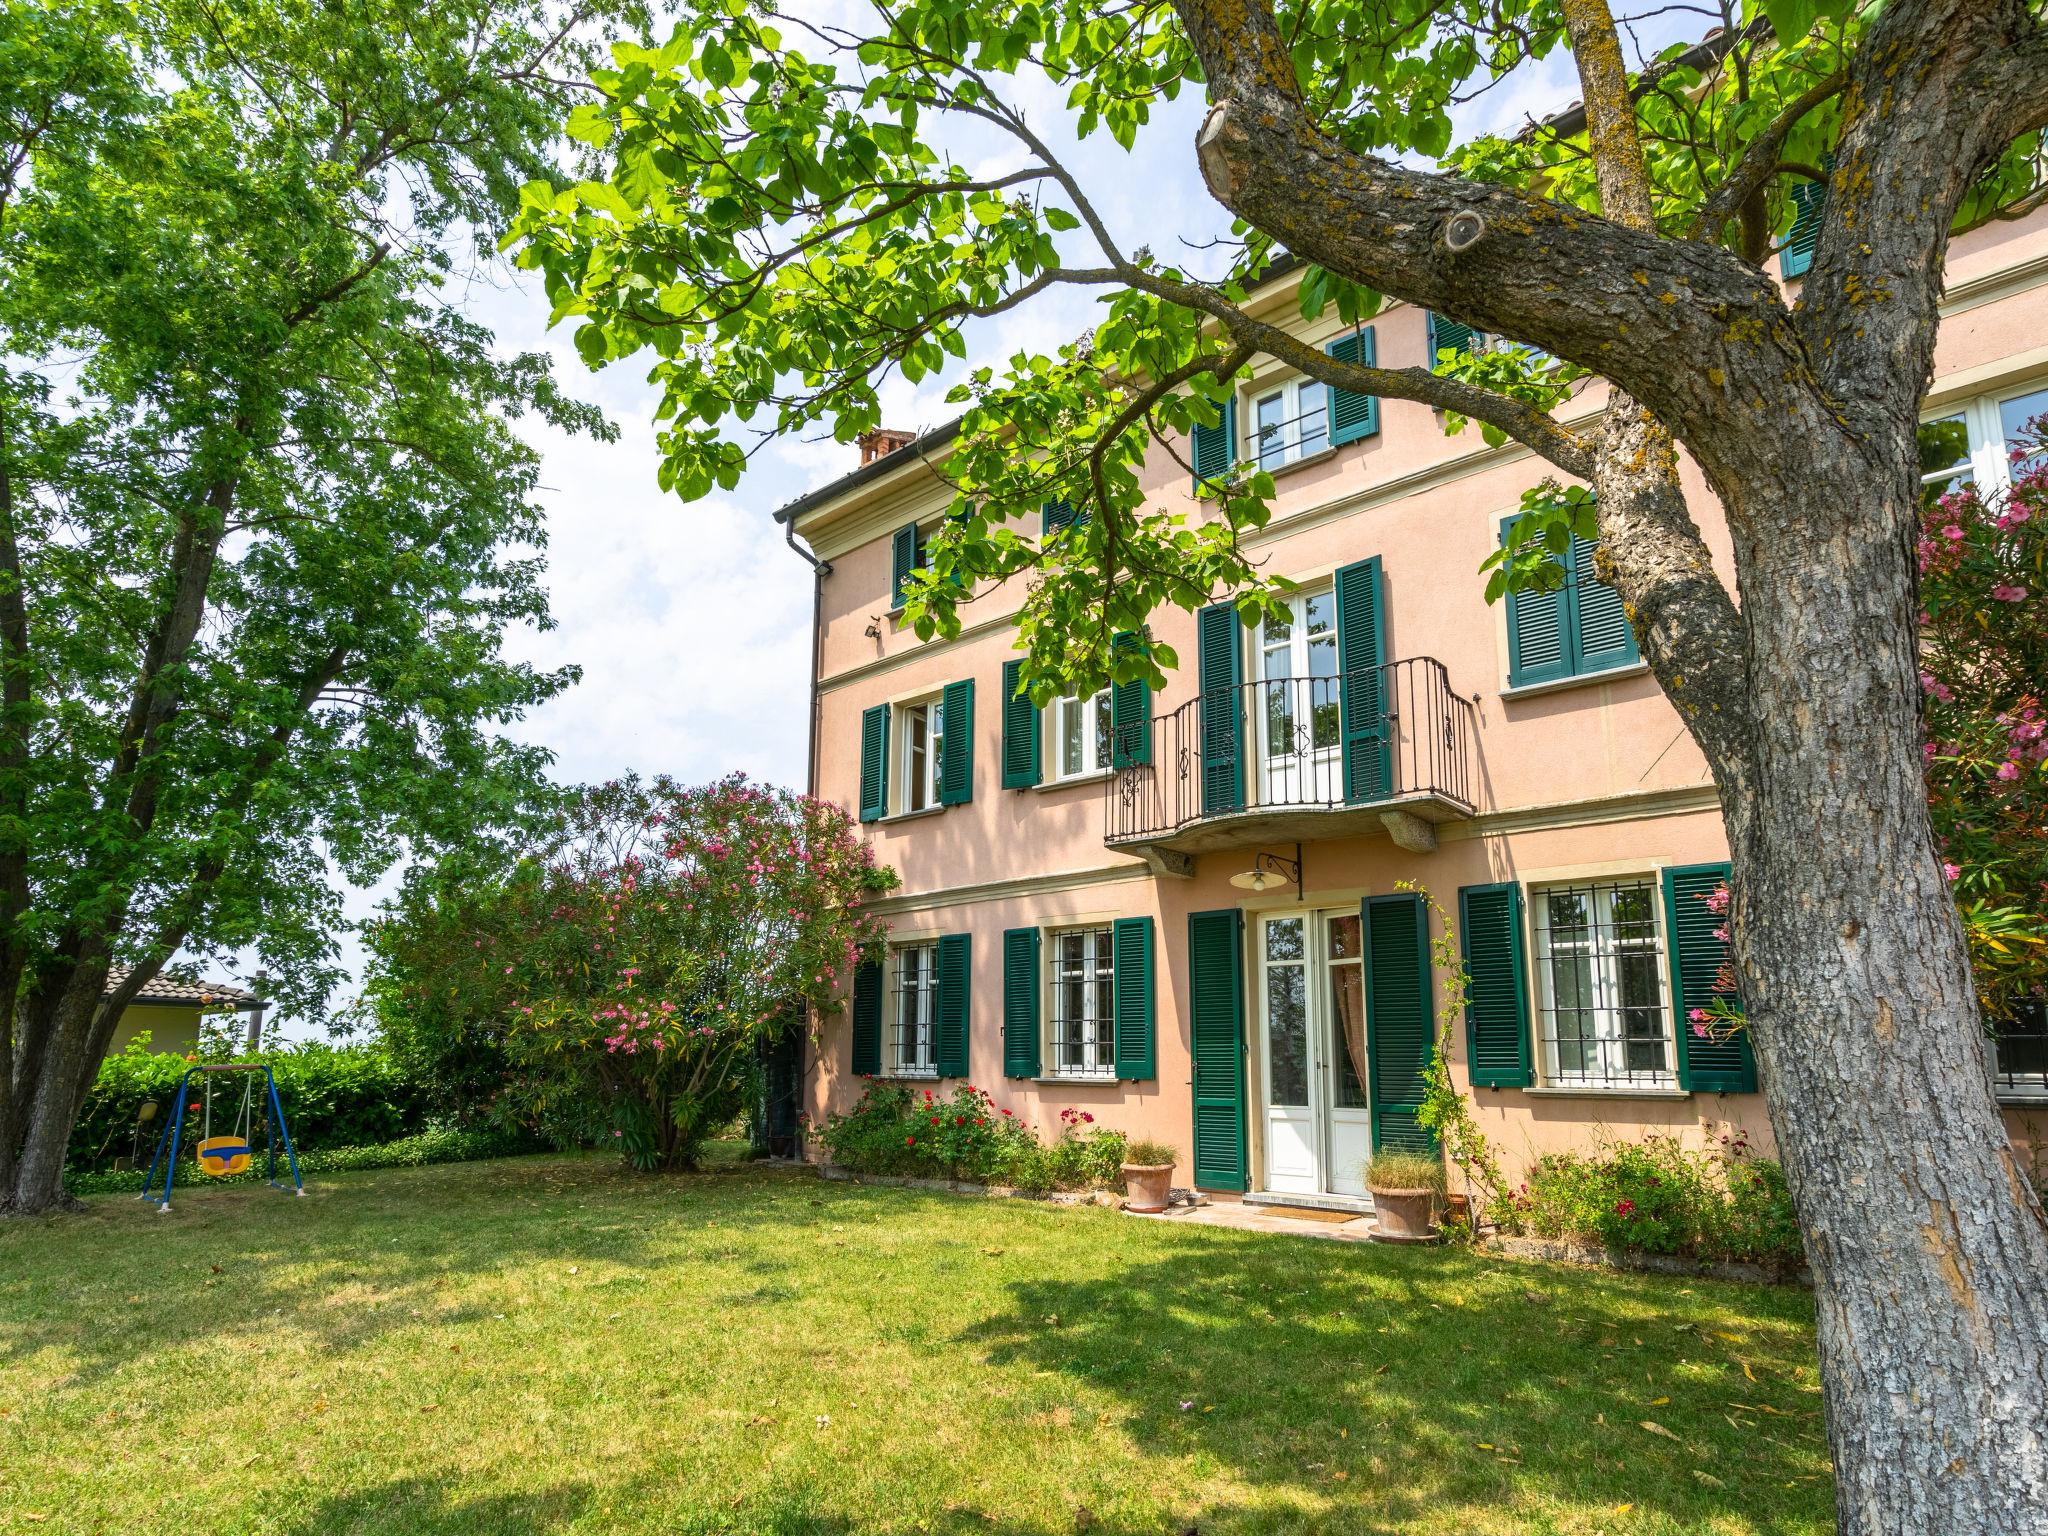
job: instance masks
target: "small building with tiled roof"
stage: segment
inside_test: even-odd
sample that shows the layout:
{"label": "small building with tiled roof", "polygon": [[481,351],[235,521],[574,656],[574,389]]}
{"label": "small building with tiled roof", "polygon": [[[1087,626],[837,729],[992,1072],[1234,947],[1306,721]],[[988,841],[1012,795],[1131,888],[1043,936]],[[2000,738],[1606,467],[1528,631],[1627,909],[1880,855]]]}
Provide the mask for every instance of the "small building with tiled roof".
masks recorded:
{"label": "small building with tiled roof", "polygon": [[[123,1012],[109,1045],[109,1054],[119,1053],[146,1030],[145,1048],[153,1052],[189,1052],[197,1046],[202,1016],[235,1013],[251,1015],[251,1033],[260,1032],[265,1003],[251,990],[224,982],[160,974],[145,985]],[[111,970],[106,984],[109,994],[120,985],[129,969],[118,965]]]}

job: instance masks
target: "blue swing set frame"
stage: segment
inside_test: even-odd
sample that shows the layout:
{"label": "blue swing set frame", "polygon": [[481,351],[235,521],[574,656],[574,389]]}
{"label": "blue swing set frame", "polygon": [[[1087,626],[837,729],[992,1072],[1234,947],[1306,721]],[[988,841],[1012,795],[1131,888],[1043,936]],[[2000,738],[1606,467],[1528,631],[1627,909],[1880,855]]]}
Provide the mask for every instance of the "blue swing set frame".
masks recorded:
{"label": "blue swing set frame", "polygon": [[160,1162],[163,1168],[163,1182],[158,1211],[167,1213],[182,1136],[182,1125],[188,1102],[187,1089],[195,1074],[262,1073],[274,1131],[267,1139],[268,1163],[266,1182],[273,1188],[285,1188],[276,1177],[277,1138],[282,1135],[294,1193],[301,1198],[305,1193],[296,1160],[295,1152],[270,1066],[262,1063],[230,1063],[192,1066],[180,1077],[173,1116],[158,1138],[146,1182],[138,1198],[150,1199]]}

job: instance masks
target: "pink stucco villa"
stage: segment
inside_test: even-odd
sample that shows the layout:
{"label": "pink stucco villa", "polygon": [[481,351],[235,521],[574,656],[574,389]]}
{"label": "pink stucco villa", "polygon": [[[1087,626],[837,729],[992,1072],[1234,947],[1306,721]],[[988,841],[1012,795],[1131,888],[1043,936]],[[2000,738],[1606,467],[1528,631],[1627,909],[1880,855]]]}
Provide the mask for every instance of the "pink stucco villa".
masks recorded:
{"label": "pink stucco villa", "polygon": [[[892,591],[950,500],[939,477],[951,430],[870,434],[860,467],[776,514],[819,559],[811,788],[858,811],[878,857],[899,871],[887,963],[865,969],[804,1060],[799,1103],[813,1118],[851,1106],[869,1076],[971,1082],[1050,1133],[1067,1107],[1179,1148],[1178,1182],[1221,1195],[1341,1207],[1364,1197],[1363,1163],[1376,1147],[1428,1145],[1413,1116],[1440,995],[1427,947],[1437,928],[1411,881],[1458,915],[1472,993],[1450,1055],[1486,1132],[1511,1166],[1548,1150],[1669,1131],[1696,1141],[1741,1126],[1765,1149],[1771,1138],[1746,1040],[1698,1036],[1686,1016],[1710,999],[1723,948],[1709,904],[1728,857],[1714,786],[1684,727],[1639,659],[1624,614],[1581,550],[1565,591],[1488,606],[1478,568],[1543,466],[1525,450],[1447,434],[1428,406],[1331,393],[1267,359],[1241,386],[1226,426],[1187,445],[1198,469],[1252,459],[1276,474],[1275,516],[1253,545],[1267,569],[1302,584],[1291,623],[1246,630],[1225,607],[1156,613],[1153,629],[1184,661],[1161,695],[1131,686],[1037,710],[1014,698],[1014,594],[995,590],[966,604],[957,640],[922,643],[898,621]],[[2003,479],[2018,425],[2048,409],[2048,214],[1963,236],[1952,249],[1925,435],[1927,483]],[[1313,341],[1404,367],[1487,338],[1397,303],[1354,334],[1331,319],[1303,324],[1290,271],[1255,296],[1262,313]],[[2015,1137],[2034,1142],[2027,1104],[2048,1105],[2048,1044],[2024,1036],[2000,1043],[1999,1082]],[[1151,503],[1198,512],[1185,469],[1158,454],[1148,480]],[[1694,473],[1695,511],[1726,571],[1727,535],[1715,503]],[[1600,410],[1597,392],[1562,408],[1567,416]]]}

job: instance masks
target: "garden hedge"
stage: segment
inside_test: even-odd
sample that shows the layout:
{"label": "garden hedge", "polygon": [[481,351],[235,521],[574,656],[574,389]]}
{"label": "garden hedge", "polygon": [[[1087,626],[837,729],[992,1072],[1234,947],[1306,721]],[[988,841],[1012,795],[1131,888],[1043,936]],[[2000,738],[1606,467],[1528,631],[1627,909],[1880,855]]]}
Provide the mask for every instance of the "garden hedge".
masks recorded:
{"label": "garden hedge", "polygon": [[[340,1046],[308,1042],[258,1055],[272,1069],[291,1136],[306,1151],[385,1145],[425,1129],[428,1121],[427,1094],[403,1072],[390,1052],[376,1043]],[[178,1079],[193,1063],[183,1055],[131,1049],[104,1061],[89,1092],[70,1141],[67,1166],[75,1174],[111,1168],[116,1159],[132,1156],[147,1160],[157,1133],[172,1112]],[[247,1078],[223,1077],[215,1082],[214,1127],[219,1134],[234,1130]],[[155,1103],[158,1112],[137,1137],[138,1115],[144,1103]],[[190,1102],[203,1103],[203,1086],[195,1078]]]}

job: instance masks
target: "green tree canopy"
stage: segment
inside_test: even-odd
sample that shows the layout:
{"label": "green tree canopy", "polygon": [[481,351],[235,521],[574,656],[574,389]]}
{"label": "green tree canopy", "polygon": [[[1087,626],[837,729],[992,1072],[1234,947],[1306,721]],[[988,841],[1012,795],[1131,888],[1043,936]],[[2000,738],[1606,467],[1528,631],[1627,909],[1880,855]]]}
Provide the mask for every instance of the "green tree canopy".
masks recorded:
{"label": "green tree canopy", "polygon": [[[339,907],[328,864],[363,882],[409,849],[461,842],[519,815],[534,796],[547,755],[509,741],[500,728],[573,678],[510,660],[500,644],[508,626],[547,626],[536,453],[520,436],[522,418],[608,438],[601,415],[561,394],[540,355],[506,355],[460,310],[461,285],[524,183],[550,175],[590,13],[632,21],[637,9],[480,0],[422,7],[9,2],[0,30],[0,673],[0,1062],[0,1188],[31,1208],[52,1199],[65,1127],[123,1003],[174,955],[256,950],[293,1007],[316,1010],[332,980]],[[111,964],[131,967],[103,1000]]]}

